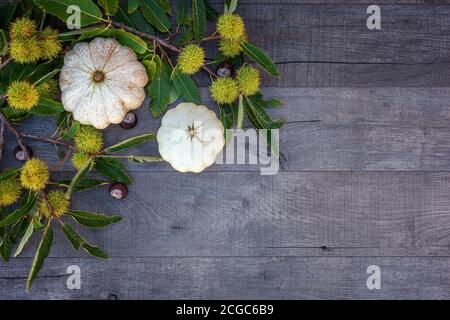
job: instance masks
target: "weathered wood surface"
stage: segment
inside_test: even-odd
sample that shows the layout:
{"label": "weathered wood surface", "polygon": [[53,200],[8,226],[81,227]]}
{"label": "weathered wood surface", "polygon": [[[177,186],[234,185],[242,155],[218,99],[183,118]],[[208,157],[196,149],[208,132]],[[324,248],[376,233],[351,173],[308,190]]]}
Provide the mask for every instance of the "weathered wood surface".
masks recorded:
{"label": "weathered wood surface", "polygon": [[412,86],[425,87],[450,85],[450,19],[450,6],[446,4],[426,4],[408,5],[382,4],[381,30],[369,30],[366,26],[368,4],[291,4],[295,1],[284,1],[280,4],[264,4],[259,2],[243,3],[239,6],[239,13],[243,15],[251,32],[251,40],[265,49],[278,65],[282,74],[281,78],[277,79],[266,77],[265,85],[289,87],[295,86],[324,87],[348,86],[355,87],[373,87]]}
{"label": "weathered wood surface", "polygon": [[[425,297],[439,299],[450,299],[450,276],[448,270],[450,258],[446,257],[430,259],[418,257],[336,257],[332,258],[302,257],[262,257],[254,258],[230,256],[226,257],[204,258],[165,257],[155,258],[115,258],[105,262],[87,258],[49,258],[30,295],[23,291],[23,284],[29,263],[28,259],[18,259],[12,262],[6,276],[0,276],[0,285],[2,289],[2,296],[13,297],[24,299],[140,299],[148,298],[167,299],[278,299],[282,297],[296,299],[420,299]],[[382,290],[368,290],[366,286],[367,275],[366,270],[368,265],[379,265],[382,270]],[[75,264],[82,269],[82,290],[68,290],[66,284],[67,276],[66,269]]]}
{"label": "weathered wood surface", "polygon": [[[280,160],[280,171],[381,171],[385,170],[396,171],[447,171],[450,167],[450,115],[449,111],[450,91],[446,88],[267,88],[263,90],[267,97],[282,97],[287,106],[269,111],[275,118],[285,118],[287,123],[280,133],[280,145],[282,156]],[[150,132],[157,132],[161,119],[153,119],[146,106],[138,110],[139,124],[134,130],[124,130],[118,126],[107,129],[105,136],[107,144],[113,144],[130,136]],[[23,125],[25,131],[31,130],[37,135],[46,135],[55,128],[54,119],[32,118]],[[28,141],[38,155],[56,167],[58,163],[54,147],[46,143]],[[207,171],[259,171],[261,165],[230,165],[211,166]],[[130,169],[137,171],[173,171],[168,164],[130,165]],[[156,141],[137,148],[134,153],[140,155],[157,155]],[[9,164],[16,163],[13,159],[14,143],[6,146],[4,163]],[[211,106],[215,105],[208,96],[208,90],[203,88],[204,104]],[[69,161],[61,170],[73,170]]]}
{"label": "weathered wood surface", "polygon": [[[450,298],[450,109],[450,5],[416,0],[382,1],[382,31],[369,31],[365,25],[367,1],[295,0],[259,1],[240,0],[239,12],[245,17],[253,41],[274,58],[284,75],[279,79],[265,79],[267,97],[281,97],[286,103],[285,107],[270,111],[274,116],[287,118],[287,124],[281,132],[281,169],[276,176],[260,176],[260,165],[216,165],[200,175],[174,173],[167,164],[129,165],[135,182],[126,201],[112,201],[104,188],[77,195],[73,203],[76,208],[121,214],[124,221],[105,230],[81,230],[87,239],[104,247],[112,258],[108,261],[99,261],[73,251],[58,230],[55,235],[55,246],[30,295],[23,291],[35,241],[25,251],[22,257],[0,266],[0,298],[48,299],[83,298],[111,299],[180,298],[278,299],[283,298],[360,298],[377,299]],[[143,107],[139,112],[139,126],[131,132],[112,127],[106,134],[108,144],[129,136],[157,129],[160,120],[153,119]],[[366,286],[368,265],[379,265],[382,273],[382,290],[369,291]],[[66,268],[70,265],[81,266],[82,290],[68,290]],[[26,129],[45,136],[53,131],[49,120],[30,119]],[[39,156],[56,165],[54,149],[47,145],[30,143]],[[156,143],[137,148],[136,154],[157,154]],[[8,144],[2,168],[15,164],[10,154],[14,144]],[[72,169],[67,164],[54,177],[70,176]],[[201,92],[207,105],[212,105],[205,87]],[[205,77],[199,77],[199,84],[206,86]],[[222,1],[213,1],[219,9]]]}
{"label": "weathered wood surface", "polygon": [[[450,201],[450,173],[390,172],[322,172],[280,173],[274,176],[263,176],[253,172],[209,172],[201,175],[151,172],[133,173],[137,183],[130,187],[130,196],[127,201],[112,201],[105,189],[77,194],[74,201],[78,209],[121,213],[124,218],[122,223],[94,232],[79,230],[95,243],[102,245],[112,257],[158,257],[183,256],[187,257],[242,256],[315,256],[319,257],[340,256],[450,256],[450,237],[448,224]],[[73,252],[61,232],[56,232],[52,257],[78,257],[79,253]],[[35,243],[24,252],[24,256],[32,256]]]}

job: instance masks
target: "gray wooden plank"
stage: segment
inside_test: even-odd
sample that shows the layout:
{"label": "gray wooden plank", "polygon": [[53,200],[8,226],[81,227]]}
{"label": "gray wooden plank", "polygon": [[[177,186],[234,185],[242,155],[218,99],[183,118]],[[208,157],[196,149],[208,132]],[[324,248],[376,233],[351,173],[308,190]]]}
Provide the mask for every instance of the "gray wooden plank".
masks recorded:
{"label": "gray wooden plank", "polygon": [[[450,86],[450,32],[450,5],[444,4],[414,3],[417,1],[405,1],[413,4],[389,4],[385,2],[382,6],[382,29],[374,31],[366,28],[366,19],[370,16],[366,12],[368,4],[357,4],[328,1],[316,3],[289,1],[250,2],[239,4],[238,12],[245,18],[251,41],[265,50],[279,65],[282,77],[278,79],[265,77],[264,85],[289,87],[298,86],[318,87],[331,86],[377,87],[384,86],[414,86],[419,87]],[[213,58],[217,45],[207,44],[208,58]],[[197,79],[200,85],[205,86],[209,84],[208,77],[203,75]],[[209,23],[209,31],[213,30],[213,24]],[[221,4],[215,3],[216,8],[222,8]]]}
{"label": "gray wooden plank", "polygon": [[[448,102],[450,98],[450,93],[447,88],[267,88],[263,90],[266,96],[282,98],[287,103],[284,107],[268,111],[275,118],[281,117],[287,119],[287,125],[280,130],[280,147],[282,155],[280,166],[280,171],[385,171],[446,171],[450,169],[450,122]],[[127,131],[113,125],[105,131],[106,143],[111,144],[131,136],[149,132],[157,132],[161,119],[153,119],[146,106],[138,109],[139,123],[135,129]],[[53,119],[34,117],[23,124],[24,131],[46,136],[51,135],[55,127]],[[44,159],[54,166],[58,163],[54,147],[46,143],[27,141],[33,148],[37,156]],[[259,171],[262,165],[251,165],[247,164],[229,164],[212,166],[208,171]],[[9,135],[1,168],[20,164],[13,160],[14,138]],[[167,163],[158,164],[130,165],[130,170],[139,171],[173,171]],[[135,149],[134,154],[149,155],[158,155],[157,142],[151,142]],[[202,92],[205,104],[217,111],[209,96],[206,87]],[[61,170],[73,170],[69,162]]]}
{"label": "gray wooden plank", "polygon": [[[257,173],[227,172],[222,173],[210,172],[201,175],[147,172],[134,174],[135,184],[130,187],[129,197],[123,201],[115,201],[110,198],[105,187],[98,190],[77,194],[73,201],[75,208],[112,214],[117,213],[124,217],[123,222],[101,230],[80,230],[88,239],[104,247],[112,257],[160,257],[189,256],[196,257],[235,256],[372,256],[450,256],[450,238],[448,221],[450,214],[450,173],[391,172],[324,172],[280,173],[275,176],[261,176]],[[57,257],[78,257],[79,253],[74,252],[58,229],[52,256]],[[24,251],[24,257],[32,256],[38,239],[34,238],[32,244]]]}
{"label": "gray wooden plank", "polygon": [[[49,259],[29,294],[24,292],[25,277],[30,259],[15,261],[4,268],[0,268],[0,286],[8,289],[0,291],[0,299],[351,299],[450,299],[450,276],[448,272],[450,265],[450,258],[386,258],[372,257],[358,258],[350,257],[330,258],[290,257],[256,258],[224,257],[220,258],[150,258],[112,259],[108,261],[99,261],[91,259]],[[69,290],[66,285],[67,277],[66,270],[69,265],[78,265],[81,270],[82,290]],[[368,275],[366,271],[369,265],[378,265],[381,270],[381,290],[367,290],[366,283]]]}
{"label": "gray wooden plank", "polygon": [[[237,11],[245,18],[251,40],[266,51],[279,66],[282,75],[280,79],[265,77],[265,86],[308,86],[312,87],[335,86],[379,87],[384,86],[448,86],[450,77],[449,59],[450,43],[450,6],[443,4],[382,5],[382,29],[373,31],[366,28],[367,4],[303,4],[279,4],[273,3],[241,3]],[[213,57],[214,45],[210,45],[208,56]],[[200,84],[207,84],[204,77]]]}
{"label": "gray wooden plank", "polygon": [[[299,5],[310,4],[374,4],[378,5],[389,4],[427,4],[431,5],[436,4],[444,4],[450,2],[447,0],[380,0],[340,0],[239,0],[239,4],[258,4],[262,5],[273,4],[295,4]],[[210,4],[211,4],[220,9],[224,2],[220,0],[209,0]],[[0,0],[0,1],[7,1],[5,0]],[[176,0],[172,1],[176,3]]]}

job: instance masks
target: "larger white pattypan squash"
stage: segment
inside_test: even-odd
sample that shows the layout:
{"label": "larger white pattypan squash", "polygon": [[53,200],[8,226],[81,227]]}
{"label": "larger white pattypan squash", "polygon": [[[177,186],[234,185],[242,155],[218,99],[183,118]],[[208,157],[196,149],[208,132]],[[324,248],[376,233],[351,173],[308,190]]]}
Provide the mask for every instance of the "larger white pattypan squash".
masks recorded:
{"label": "larger white pattypan squash", "polygon": [[198,105],[191,103],[182,103],[170,110],[164,115],[161,126],[157,133],[157,138],[160,154],[163,159],[171,164],[174,169],[181,172],[193,172],[198,173],[202,171],[213,164],[217,156],[221,151],[225,145],[224,132],[224,128],[214,112],[202,105]]}
{"label": "larger white pattypan squash", "polygon": [[73,118],[83,124],[91,125],[98,129],[104,129],[111,123],[116,124],[121,123],[128,111],[139,108],[145,98],[145,92],[144,88],[148,81],[148,77],[145,67],[137,60],[137,56],[130,48],[120,45],[116,40],[108,38],[95,38],[89,43],[84,42],[78,43],[65,55],[64,62],[59,81],[62,93],[62,100],[65,110],[73,113]]}

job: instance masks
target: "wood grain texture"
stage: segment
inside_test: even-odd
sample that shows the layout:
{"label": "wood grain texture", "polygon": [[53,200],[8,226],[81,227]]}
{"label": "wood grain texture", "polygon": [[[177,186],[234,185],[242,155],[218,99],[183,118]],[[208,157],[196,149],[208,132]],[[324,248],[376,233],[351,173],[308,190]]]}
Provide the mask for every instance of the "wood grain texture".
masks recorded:
{"label": "wood grain texture", "polygon": [[[279,66],[282,75],[280,79],[266,77],[264,85],[289,87],[298,86],[323,87],[350,86],[354,87],[409,86],[427,87],[438,86],[448,86],[450,82],[450,19],[450,6],[446,4],[432,4],[399,5],[385,4],[381,5],[381,30],[369,30],[366,26],[368,4],[313,4],[292,4],[288,1],[277,4],[271,0],[271,4],[255,2],[239,4],[238,12],[245,18],[250,40],[265,50]],[[213,45],[209,55],[212,59]],[[201,81],[201,85],[206,85],[207,81]]]}
{"label": "wood grain texture", "polygon": [[[75,208],[123,215],[124,221],[103,230],[79,230],[88,240],[105,248],[112,258],[107,261],[99,261],[73,251],[58,229],[55,234],[55,245],[30,295],[24,293],[26,277],[37,238],[33,237],[22,257],[0,266],[0,299],[163,299],[167,298],[250,299],[351,299],[438,299],[449,298],[450,236],[450,90],[450,6],[444,0],[432,4],[422,0],[386,1],[382,2],[382,31],[368,31],[366,7],[377,2],[336,0],[240,0],[239,13],[245,18],[252,41],[273,57],[283,74],[281,79],[264,79],[264,95],[285,100],[285,107],[269,111],[273,116],[287,118],[287,123],[281,132],[281,172],[274,176],[260,176],[260,165],[216,165],[201,175],[175,173],[167,164],[129,165],[134,181],[127,201],[112,201],[105,188],[76,195],[73,202]],[[144,106],[138,111],[139,125],[129,132],[114,126],[106,131],[106,144],[157,129],[161,120],[152,118]],[[26,131],[49,136],[55,129],[51,119],[33,118],[24,123]],[[373,264],[380,265],[382,272],[382,291],[368,291],[366,267]],[[73,264],[81,266],[82,291],[68,291],[66,268]],[[28,141],[38,156],[57,166],[54,148],[49,145]],[[12,159],[13,139],[9,137],[1,169],[19,164]],[[136,154],[157,155],[155,142],[137,148]],[[70,165],[64,165],[53,179],[72,176]],[[206,105],[213,106],[204,87],[201,94]],[[203,87],[209,84],[203,74],[196,80]],[[208,46],[208,57],[212,57],[215,49]],[[214,5],[220,8],[222,1],[214,0]]]}
{"label": "wood grain texture", "polygon": [[[450,238],[448,220],[450,216],[450,173],[430,173],[326,172],[280,173],[275,176],[261,176],[257,173],[227,172],[210,172],[199,175],[191,174],[143,172],[134,174],[137,182],[130,187],[130,194],[126,201],[112,201],[105,188],[79,194],[74,199],[75,208],[119,214],[125,218],[121,223],[99,231],[80,230],[87,238],[107,249],[111,257],[155,257],[286,256],[450,256]],[[58,229],[55,235],[55,243],[52,253],[53,257],[78,257]],[[24,256],[32,256],[35,242],[24,251]]]}
{"label": "wood grain texture", "polygon": [[[265,77],[264,86],[281,87],[307,86],[312,87],[373,87],[410,86],[419,87],[450,86],[450,23],[448,17],[450,13],[450,6],[441,1],[431,4],[420,1],[388,1],[379,2],[382,10],[382,29],[377,31],[369,30],[366,26],[368,4],[377,3],[361,3],[357,1],[302,1],[286,0],[282,1],[241,1],[237,12],[245,18],[250,40],[265,50],[279,66],[282,76],[278,79]],[[198,77],[198,83],[203,86],[209,85],[209,78],[204,74]],[[208,44],[208,57],[212,59],[217,45]],[[223,1],[215,1],[214,6],[221,10]],[[211,24],[208,30],[213,31]]]}
{"label": "wood grain texture", "polygon": [[[257,258],[223,257],[219,258],[150,258],[112,259],[106,262],[89,259],[66,259],[50,258],[30,294],[24,292],[24,276],[31,259],[21,259],[13,262],[5,268],[0,268],[0,286],[9,289],[0,291],[0,298],[33,299],[221,299],[399,299],[450,299],[450,277],[448,271],[450,264],[450,258],[384,258],[372,257],[350,258],[346,257],[334,258],[289,257]],[[66,284],[67,279],[66,268],[71,265],[78,265],[81,269],[82,290],[68,290]],[[366,286],[367,274],[367,266],[377,264],[381,269],[381,290],[368,290]]]}
{"label": "wood grain texture", "polygon": [[[374,4],[378,5],[389,4],[443,4],[448,3],[448,0],[381,0],[383,1],[376,0],[370,1],[372,0],[239,0],[239,5],[248,4],[258,4],[262,5],[279,4],[295,4],[299,5],[310,4]],[[220,9],[223,4],[223,0],[209,0],[210,3]],[[0,0],[0,2],[6,1],[8,0]]]}
{"label": "wood grain texture", "polygon": [[[280,133],[280,146],[282,155],[280,162],[280,171],[421,171],[447,171],[450,167],[450,114],[449,109],[450,93],[447,88],[267,88],[263,90],[268,98],[282,98],[286,104],[283,108],[268,110],[274,118],[285,118],[287,123]],[[105,131],[106,145],[115,143],[134,135],[157,131],[161,119],[153,119],[146,105],[138,110],[139,124],[134,130],[124,130],[118,126],[112,126]],[[55,127],[53,118],[34,117],[23,124],[24,130],[40,135],[48,136],[52,134]],[[54,146],[44,143],[27,140],[37,155],[56,167],[58,162]],[[262,165],[249,165],[247,160],[247,165],[215,165],[207,170],[211,171],[259,171]],[[129,164],[131,171],[173,171],[167,163],[141,165]],[[5,159],[1,167],[19,165],[13,158],[14,138],[9,135],[5,153]],[[158,155],[157,142],[150,142],[130,152],[140,155]],[[201,91],[204,103],[210,107],[215,108],[206,88]],[[74,170],[68,162],[61,170]]]}

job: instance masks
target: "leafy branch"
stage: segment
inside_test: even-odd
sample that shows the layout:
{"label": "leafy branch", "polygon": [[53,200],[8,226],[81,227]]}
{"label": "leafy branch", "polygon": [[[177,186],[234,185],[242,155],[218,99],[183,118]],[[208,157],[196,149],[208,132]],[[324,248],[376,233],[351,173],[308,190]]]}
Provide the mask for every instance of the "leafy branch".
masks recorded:
{"label": "leafy branch", "polygon": [[57,145],[62,145],[72,150],[75,150],[75,147],[71,144],[67,142],[47,137],[38,136],[33,134],[25,133],[22,132],[16,128],[10,122],[6,117],[0,109],[0,122],[2,127],[6,126],[12,134],[13,133],[21,149],[27,156],[27,158],[31,158],[30,157],[29,153],[23,138],[27,138],[39,141],[48,142]]}
{"label": "leafy branch", "polygon": [[[177,53],[181,52],[180,48],[154,35],[139,31],[133,28],[122,23],[111,21],[101,23],[104,25],[111,25],[118,28],[125,30],[131,33],[154,42]],[[211,77],[216,78],[218,75],[207,66],[203,64],[202,69],[208,73]],[[211,36],[209,37],[205,37],[200,41],[207,41],[216,40],[219,38],[216,36]]]}
{"label": "leafy branch", "polygon": [[[220,111],[220,119],[226,129],[233,127],[243,128],[246,120],[263,135],[264,130],[277,130],[283,125],[283,121],[270,118],[267,109],[280,104],[278,100],[265,100],[260,90],[261,75],[255,65],[272,76],[279,77],[279,71],[268,55],[249,41],[242,18],[235,14],[238,0],[226,0],[222,15],[205,0],[178,0],[174,9],[170,0],[130,0],[126,2],[115,0],[32,0],[0,5],[2,16],[0,25],[0,162],[4,156],[5,131],[11,132],[24,156],[25,164],[20,168],[13,168],[0,172],[0,255],[5,261],[9,260],[14,246],[18,243],[14,256],[19,255],[34,235],[39,233],[41,238],[32,263],[26,286],[28,290],[50,252],[53,241],[53,229],[60,226],[63,233],[75,250],[82,249],[94,257],[107,258],[106,251],[87,241],[69,221],[83,227],[100,228],[119,222],[122,218],[117,215],[105,215],[71,208],[74,193],[108,185],[110,195],[121,200],[128,194],[127,185],[133,183],[122,160],[138,163],[153,163],[162,161],[160,156],[123,153],[125,151],[157,139],[153,132],[130,137],[120,142],[104,147],[101,133],[79,123],[65,109],[58,94],[56,76],[63,66],[64,57],[77,43],[99,38],[111,38],[134,51],[138,60],[145,68],[149,81],[145,88],[150,98],[148,107],[155,118],[161,116],[169,106],[179,100],[201,104],[200,91],[193,76],[200,71],[207,72],[211,81],[210,92]],[[76,172],[70,180],[50,181],[50,170],[44,162],[34,157],[26,143],[28,139],[55,145],[59,164],[54,170],[58,169],[73,155],[71,160]],[[19,130],[15,125],[32,116],[53,117],[56,121],[56,130],[50,137],[40,136]],[[80,29],[67,31],[67,8],[75,3],[80,9]],[[219,53],[207,64],[202,44],[209,41],[218,41]],[[216,31],[209,35],[205,35],[207,19],[216,24]],[[121,126],[129,130],[133,125],[124,121]],[[269,137],[264,137],[270,147],[276,151]],[[101,79],[102,74],[95,74],[94,81]],[[58,18],[60,22],[55,24],[50,15]],[[177,27],[171,26],[174,19]]]}

